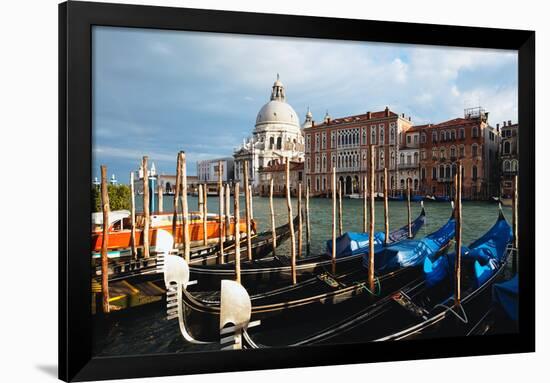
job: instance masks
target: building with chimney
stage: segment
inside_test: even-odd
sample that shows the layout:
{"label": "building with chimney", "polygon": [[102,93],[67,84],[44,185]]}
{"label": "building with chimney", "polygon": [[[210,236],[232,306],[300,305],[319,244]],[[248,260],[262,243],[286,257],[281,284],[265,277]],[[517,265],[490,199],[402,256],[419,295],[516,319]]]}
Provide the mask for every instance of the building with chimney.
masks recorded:
{"label": "building with chimney", "polygon": [[[286,164],[281,162],[276,162],[267,167],[265,167],[259,170],[259,183],[258,192],[260,196],[269,196],[270,190],[270,183],[273,178],[274,190],[273,192],[274,196],[286,196]],[[289,165],[289,177],[290,191],[292,196],[297,196],[298,184],[303,182],[304,162],[291,161]],[[303,184],[303,195],[305,195],[305,187]]]}
{"label": "building with chimney", "polygon": [[398,160],[401,154],[401,148],[405,142],[405,133],[411,129],[412,125],[411,119],[397,114],[386,107],[384,110],[357,115],[332,119],[328,112],[321,123],[316,123],[309,112],[303,129],[305,138],[305,164],[304,169],[306,181],[309,186],[312,195],[328,195],[331,191],[332,167],[336,168],[337,180],[343,184],[343,193],[347,195],[362,192],[362,178],[367,175],[369,163],[370,145],[375,145],[375,190],[379,192],[383,190],[384,175],[383,171],[386,166],[388,171],[390,194],[398,191],[400,187],[400,174],[398,166]]}
{"label": "building with chimney", "polygon": [[471,199],[486,199],[494,195],[498,189],[498,154],[500,139],[499,131],[488,124],[488,113],[481,107],[465,109],[464,118],[457,118],[436,124],[430,124],[419,127],[420,133],[420,194],[452,197],[452,182],[457,170],[457,161],[461,162],[463,166],[463,197]]}

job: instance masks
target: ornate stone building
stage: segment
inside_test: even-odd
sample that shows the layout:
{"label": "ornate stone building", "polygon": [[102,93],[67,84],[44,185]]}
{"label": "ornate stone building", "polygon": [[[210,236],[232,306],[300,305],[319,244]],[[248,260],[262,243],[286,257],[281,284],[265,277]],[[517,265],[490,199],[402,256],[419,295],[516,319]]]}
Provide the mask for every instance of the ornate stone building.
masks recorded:
{"label": "ornate stone building", "polygon": [[331,177],[332,167],[336,168],[338,181],[344,183],[344,195],[362,192],[362,178],[367,175],[369,161],[370,145],[375,145],[375,167],[376,171],[375,184],[376,191],[381,192],[383,188],[383,168],[388,167],[389,186],[391,193],[395,193],[399,188],[398,158],[400,157],[400,148],[405,141],[405,134],[412,126],[411,120],[403,115],[398,115],[386,107],[384,111],[368,112],[364,114],[334,119],[327,113],[322,123],[316,125],[311,116],[307,116],[304,124],[305,146],[305,176],[312,195],[328,195],[331,191]]}
{"label": "ornate stone building", "polygon": [[417,193],[420,188],[420,156],[423,152],[420,148],[420,143],[421,131],[420,127],[416,126],[406,131],[402,136],[402,142],[400,143],[400,147],[398,161],[398,171],[397,180],[398,178],[397,190],[393,190],[394,194],[398,194],[406,190],[408,180],[410,183],[412,193]]}
{"label": "ornate stone building", "polygon": [[245,140],[241,146],[234,151],[234,176],[236,181],[243,181],[244,162],[249,161],[250,181],[257,193],[259,182],[259,171],[275,163],[282,163],[288,157],[291,161],[300,162],[304,159],[304,141],[302,131],[299,124],[299,118],[291,105],[287,103],[284,85],[277,74],[277,79],[273,85],[270,100],[258,112],[252,136]]}
{"label": "ornate stone building", "polygon": [[[500,158],[499,160],[500,174],[500,192],[503,197],[511,197],[513,190],[513,177],[518,174],[519,167],[518,146],[518,124],[512,124],[509,119],[508,123],[503,122],[501,133]],[[497,130],[499,126],[497,123]]]}

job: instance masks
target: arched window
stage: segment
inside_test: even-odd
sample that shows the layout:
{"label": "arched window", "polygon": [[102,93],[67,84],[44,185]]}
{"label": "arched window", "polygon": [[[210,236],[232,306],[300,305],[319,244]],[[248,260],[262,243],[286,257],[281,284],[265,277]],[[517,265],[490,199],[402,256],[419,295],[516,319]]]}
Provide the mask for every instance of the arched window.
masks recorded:
{"label": "arched window", "polygon": [[278,137],[277,140],[277,148],[278,150],[282,149],[282,137]]}
{"label": "arched window", "polygon": [[472,127],[472,137],[475,138],[479,136],[479,131],[477,126],[473,126],[475,127]]}
{"label": "arched window", "polygon": [[400,156],[400,164],[404,164],[405,162],[405,157],[404,153],[401,153]]}
{"label": "arched window", "polygon": [[474,165],[472,168],[472,178],[473,180],[477,180],[478,176],[478,171],[477,166]]}
{"label": "arched window", "polygon": [[451,132],[451,140],[455,140],[456,138],[456,132],[457,131],[453,130]]}
{"label": "arched window", "polygon": [[446,157],[446,151],[444,147],[441,147],[440,150],[440,159],[445,159]]}
{"label": "arched window", "polygon": [[269,148],[272,149],[274,149],[274,141],[275,143],[274,137],[270,137],[270,144]]}
{"label": "arched window", "polygon": [[504,142],[504,148],[503,150],[504,154],[510,154],[511,150],[511,145],[509,141],[505,141],[507,142]]}
{"label": "arched window", "polygon": [[459,147],[459,155],[461,158],[465,157],[465,150],[464,145],[461,144]]}
{"label": "arched window", "polygon": [[478,146],[477,144],[473,144],[472,147],[472,157],[477,157],[478,155]]}
{"label": "arched window", "polygon": [[425,133],[421,133],[420,140],[421,143],[426,143],[426,135]]}
{"label": "arched window", "polygon": [[518,170],[518,162],[517,160],[513,160],[512,163],[512,170],[513,172],[517,172]]}
{"label": "arched window", "polygon": [[455,158],[456,156],[456,150],[455,146],[451,146],[450,151],[450,156],[451,158]]}
{"label": "arched window", "polygon": [[433,147],[435,148],[432,148],[432,159],[436,159],[437,157],[437,148]]}
{"label": "arched window", "polygon": [[414,164],[418,164],[419,160],[419,157],[418,152],[415,152],[414,155]]}
{"label": "arched window", "polygon": [[442,165],[440,165],[439,170],[439,178],[444,178],[445,176],[445,167]]}
{"label": "arched window", "polygon": [[457,168],[456,164],[453,163],[452,166],[452,174],[453,178],[455,176],[457,172]]}
{"label": "arched window", "polygon": [[434,131],[432,133],[432,143],[436,143],[437,141],[437,133],[438,132]]}
{"label": "arched window", "polygon": [[445,178],[450,179],[451,177],[451,166],[449,165],[447,165],[445,169]]}
{"label": "arched window", "polygon": [[400,185],[401,189],[404,189],[405,187],[405,183],[404,179],[401,179],[400,181]]}
{"label": "arched window", "polygon": [[371,140],[370,144],[376,144],[376,127],[371,127]]}
{"label": "arched window", "polygon": [[380,127],[380,139],[379,144],[382,145],[384,144],[384,138],[385,140],[384,133],[385,135],[384,131],[384,127]]}
{"label": "arched window", "polygon": [[446,132],[444,131],[443,130],[440,134],[441,141],[445,141],[446,139]]}
{"label": "arched window", "polygon": [[511,164],[509,160],[505,160],[503,163],[503,171],[506,172],[510,172],[511,170]]}
{"label": "arched window", "polygon": [[432,169],[432,180],[436,180],[437,178],[437,168],[434,166]]}

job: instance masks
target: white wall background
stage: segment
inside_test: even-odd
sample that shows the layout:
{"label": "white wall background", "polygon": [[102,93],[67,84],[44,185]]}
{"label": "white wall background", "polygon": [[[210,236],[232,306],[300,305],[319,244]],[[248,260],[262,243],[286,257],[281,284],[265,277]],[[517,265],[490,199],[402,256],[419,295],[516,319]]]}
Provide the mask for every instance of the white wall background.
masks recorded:
{"label": "white wall background", "polygon": [[[55,381],[57,373],[57,125],[57,1],[27,0],[1,2],[0,45],[0,155],[3,180],[0,187],[0,235],[3,270],[0,275],[1,294],[0,380],[7,382]],[[487,379],[493,382],[518,382],[540,376],[546,369],[550,355],[549,348],[548,323],[550,319],[547,299],[548,281],[544,271],[550,267],[550,252],[543,247],[543,231],[548,229],[547,217],[550,213],[544,193],[549,187],[547,167],[542,155],[550,131],[543,119],[549,102],[549,59],[550,29],[543,2],[533,0],[488,2],[465,0],[451,2],[431,1],[390,0],[371,2],[344,0],[326,2],[286,0],[264,2],[237,0],[227,3],[221,0],[167,1],[136,1],[132,3],[306,15],[526,29],[537,30],[537,158],[537,214],[537,354],[532,354],[329,367],[192,376],[185,379],[206,383],[217,381],[246,383],[292,381],[343,381],[360,378],[370,381],[405,379],[409,382],[445,381],[451,383],[473,378],[477,381]],[[148,382],[180,382],[181,377],[144,379]],[[33,184],[24,186],[9,180],[35,178]]]}

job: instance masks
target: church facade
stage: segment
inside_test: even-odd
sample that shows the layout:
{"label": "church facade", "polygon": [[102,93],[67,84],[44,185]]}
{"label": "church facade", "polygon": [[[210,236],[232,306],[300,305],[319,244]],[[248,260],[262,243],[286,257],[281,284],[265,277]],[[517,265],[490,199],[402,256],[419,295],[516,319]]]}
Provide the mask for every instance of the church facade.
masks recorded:
{"label": "church facade", "polygon": [[288,159],[294,162],[304,162],[304,139],[298,115],[287,101],[284,86],[277,74],[277,80],[273,83],[270,99],[258,112],[254,129],[251,136],[246,139],[234,152],[234,173],[235,181],[243,182],[244,178],[244,164],[247,160],[249,164],[249,180],[256,192],[260,182],[260,170],[277,164],[281,164]]}

